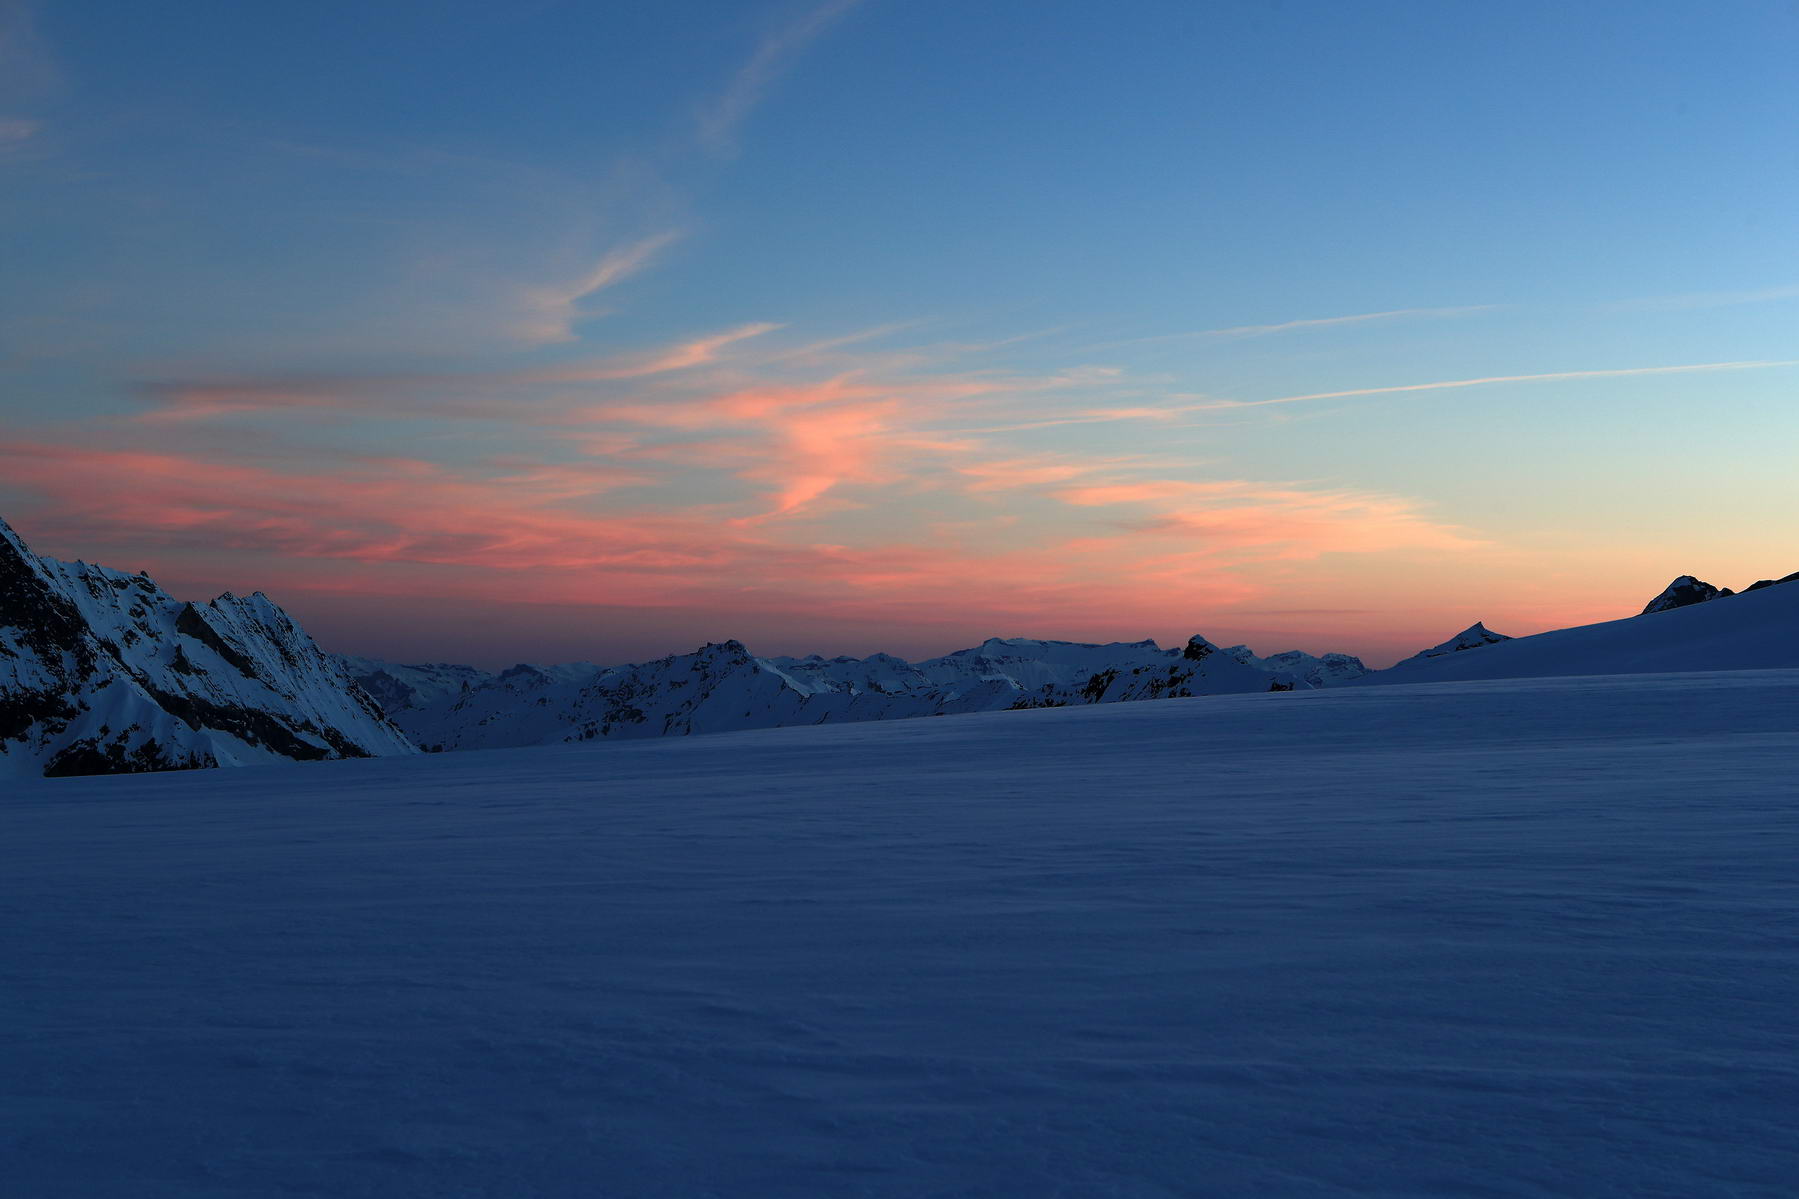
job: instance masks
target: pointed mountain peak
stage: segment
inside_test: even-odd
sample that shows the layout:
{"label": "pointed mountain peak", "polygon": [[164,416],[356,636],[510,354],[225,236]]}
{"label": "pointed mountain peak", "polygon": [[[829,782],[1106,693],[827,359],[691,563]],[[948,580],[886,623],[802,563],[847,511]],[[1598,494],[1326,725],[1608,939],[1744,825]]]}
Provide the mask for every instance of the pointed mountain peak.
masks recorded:
{"label": "pointed mountain peak", "polygon": [[1398,666],[1480,648],[1513,639],[1509,636],[1491,631],[1480,620],[1450,638],[1395,665]]}
{"label": "pointed mountain peak", "polygon": [[1182,653],[1182,657],[1189,660],[1201,661],[1220,651],[1220,647],[1212,643],[1201,635],[1196,634],[1190,637]]}
{"label": "pointed mountain peak", "polygon": [[1691,575],[1682,575],[1673,580],[1668,586],[1645,606],[1642,615],[1689,606],[1734,594],[1731,590],[1718,588]]}

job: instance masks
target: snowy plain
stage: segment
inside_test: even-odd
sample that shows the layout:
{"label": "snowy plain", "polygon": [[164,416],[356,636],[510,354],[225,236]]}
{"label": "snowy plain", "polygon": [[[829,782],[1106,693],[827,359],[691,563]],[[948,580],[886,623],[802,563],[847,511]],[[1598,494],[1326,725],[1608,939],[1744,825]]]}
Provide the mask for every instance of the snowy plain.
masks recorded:
{"label": "snowy plain", "polygon": [[1799,1167],[1799,669],[1450,683],[1214,697],[652,740],[176,774],[5,781],[0,830],[0,1179],[23,1196],[1791,1195]]}

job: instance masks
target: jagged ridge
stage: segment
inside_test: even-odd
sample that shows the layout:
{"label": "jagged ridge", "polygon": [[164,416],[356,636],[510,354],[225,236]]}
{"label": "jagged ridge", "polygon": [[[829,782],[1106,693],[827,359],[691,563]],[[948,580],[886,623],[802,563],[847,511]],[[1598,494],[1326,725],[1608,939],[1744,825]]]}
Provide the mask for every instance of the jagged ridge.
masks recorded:
{"label": "jagged ridge", "polygon": [[374,701],[282,609],[259,592],[244,598],[227,593],[202,606],[173,599],[146,576],[35,555],[9,526],[0,520],[0,774],[90,774],[411,753],[417,750]]}
{"label": "jagged ridge", "polygon": [[[734,639],[647,663],[605,668],[582,664],[550,668],[521,665],[477,684],[456,673],[467,668],[394,668],[362,658],[364,684],[383,687],[380,677],[443,686],[436,698],[416,704],[414,691],[392,715],[425,749],[494,748],[620,737],[637,738],[819,723],[874,720],[1311,687],[1302,676],[1249,666],[1198,636],[1180,649],[1162,649],[1153,641],[1101,645],[1025,639],[990,639],[979,646],[915,663],[880,653],[867,658],[757,658]],[[403,673],[408,669],[425,672],[423,681]]]}

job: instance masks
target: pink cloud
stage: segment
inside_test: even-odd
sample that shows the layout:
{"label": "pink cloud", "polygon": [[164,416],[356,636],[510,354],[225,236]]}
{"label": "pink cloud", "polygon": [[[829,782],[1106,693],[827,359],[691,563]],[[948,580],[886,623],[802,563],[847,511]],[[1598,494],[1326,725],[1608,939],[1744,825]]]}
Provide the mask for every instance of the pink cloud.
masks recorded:
{"label": "pink cloud", "polygon": [[1401,497],[1348,490],[1316,489],[1241,480],[1155,480],[1074,487],[1055,492],[1056,498],[1076,507],[1138,506],[1150,512],[1125,522],[1126,532],[1111,539],[1178,539],[1202,542],[1208,554],[1228,550],[1253,550],[1287,558],[1311,558],[1327,553],[1372,553],[1407,550],[1464,551],[1486,544],[1454,527],[1428,518],[1415,502]]}
{"label": "pink cloud", "polygon": [[[1094,418],[1108,396],[1132,403],[1140,385],[1111,371],[1034,375],[901,366],[891,354],[859,358],[842,347],[797,359],[753,343],[775,329],[767,323],[736,326],[634,354],[484,373],[219,380],[154,388],[172,422],[135,422],[116,430],[138,444],[112,447],[83,431],[0,445],[0,478],[48,503],[39,521],[61,545],[123,543],[190,566],[239,555],[257,562],[256,585],[322,594],[446,597],[491,606],[631,607],[688,612],[706,635],[727,635],[738,617],[952,628],[1054,636],[1182,635],[1204,626],[1207,606],[1250,604],[1268,593],[1271,568],[1340,552],[1373,555],[1466,548],[1472,539],[1402,497],[1291,483],[1182,478],[1193,457],[1078,449],[1049,452],[1008,431]],[[365,447],[403,439],[407,453],[375,458]],[[364,449],[332,449],[332,437]]]}

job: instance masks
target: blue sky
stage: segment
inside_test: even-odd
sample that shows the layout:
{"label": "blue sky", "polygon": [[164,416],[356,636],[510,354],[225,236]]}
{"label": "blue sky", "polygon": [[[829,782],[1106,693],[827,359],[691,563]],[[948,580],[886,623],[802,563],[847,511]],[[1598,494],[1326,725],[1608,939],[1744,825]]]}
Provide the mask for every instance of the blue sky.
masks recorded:
{"label": "blue sky", "polygon": [[1682,570],[1731,586],[1794,569],[1799,360],[1799,5],[1557,4],[800,4],[0,4],[0,510],[48,551],[149,568],[173,586],[266,588],[344,649],[435,657],[631,656],[734,635],[765,651],[942,650],[992,632],[1093,638],[1207,636],[1390,656],[1480,618],[1512,632],[1627,613]]}

